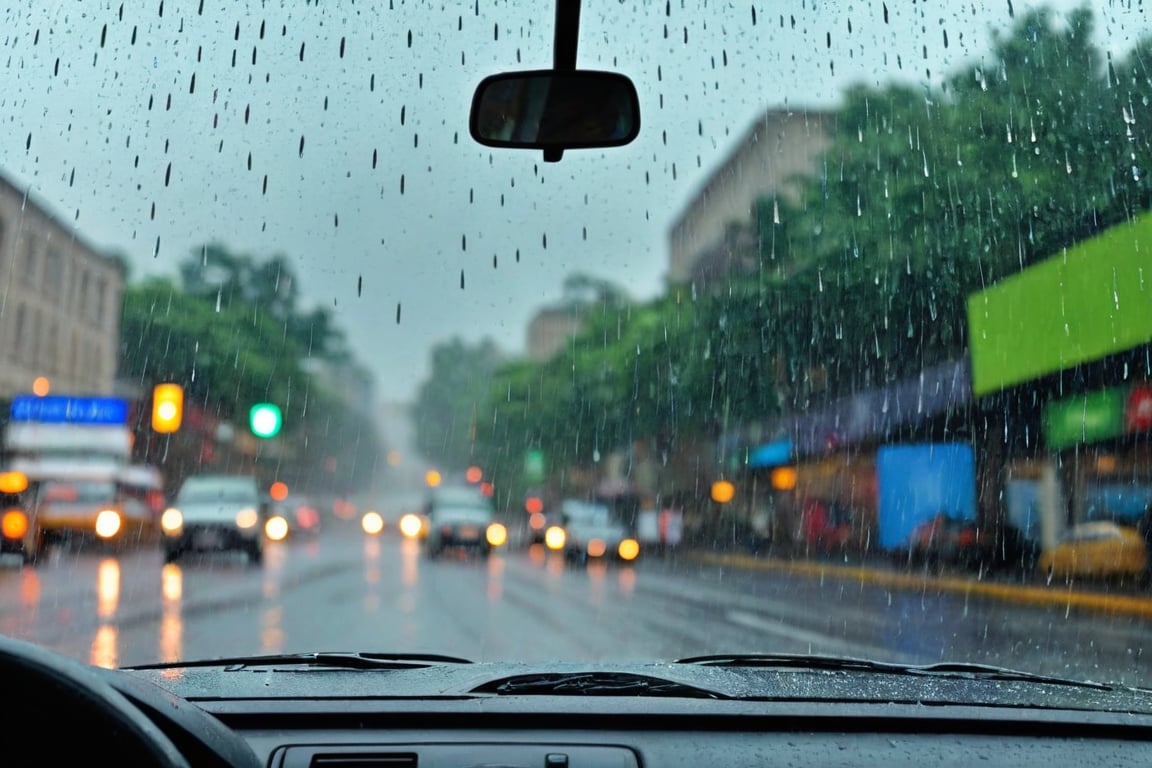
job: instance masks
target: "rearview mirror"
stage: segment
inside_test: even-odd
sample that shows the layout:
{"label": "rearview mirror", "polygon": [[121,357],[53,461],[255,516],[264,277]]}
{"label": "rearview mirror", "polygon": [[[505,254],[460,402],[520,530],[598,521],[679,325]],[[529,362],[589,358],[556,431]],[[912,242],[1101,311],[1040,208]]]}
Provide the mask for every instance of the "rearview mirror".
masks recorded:
{"label": "rearview mirror", "polygon": [[532,149],[572,149],[622,146],[632,142],[638,134],[640,122],[638,97],[631,79],[617,73],[586,70],[537,70],[503,73],[485,78],[476,89],[471,109],[470,130],[472,137],[481,144],[494,147]]}

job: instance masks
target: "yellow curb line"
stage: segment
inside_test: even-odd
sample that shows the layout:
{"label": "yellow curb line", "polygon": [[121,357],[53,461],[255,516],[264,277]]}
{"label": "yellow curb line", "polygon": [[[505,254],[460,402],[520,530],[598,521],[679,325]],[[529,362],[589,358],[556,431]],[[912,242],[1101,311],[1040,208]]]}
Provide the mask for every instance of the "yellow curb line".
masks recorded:
{"label": "yellow curb line", "polygon": [[983,582],[954,577],[940,577],[892,572],[861,567],[769,559],[760,559],[748,556],[728,554],[689,553],[687,558],[701,563],[753,570],[783,572],[845,580],[853,580],[885,586],[926,590],[934,589],[971,595],[982,595],[1022,604],[1080,609],[1152,619],[1152,599],[1128,596],[1087,593],[1065,589]]}

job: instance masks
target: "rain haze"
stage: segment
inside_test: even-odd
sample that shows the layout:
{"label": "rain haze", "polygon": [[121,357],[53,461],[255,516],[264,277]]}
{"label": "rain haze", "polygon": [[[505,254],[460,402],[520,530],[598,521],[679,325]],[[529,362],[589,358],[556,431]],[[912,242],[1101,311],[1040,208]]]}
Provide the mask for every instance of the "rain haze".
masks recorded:
{"label": "rain haze", "polygon": [[[331,309],[357,355],[375,373],[377,394],[383,400],[410,400],[426,373],[428,348],[452,337],[491,338],[508,354],[522,351],[527,320],[541,305],[560,299],[564,276],[579,272],[609,279],[640,300],[660,293],[666,273],[669,225],[702,182],[766,107],[829,107],[812,99],[860,82],[881,85],[898,72],[914,83],[936,82],[988,51],[990,20],[1006,24],[1034,4],[1001,0],[987,3],[753,3],[721,20],[717,5],[691,2],[585,3],[578,61],[585,68],[614,69],[658,85],[641,89],[642,131],[635,144],[611,151],[570,151],[559,164],[545,164],[539,154],[485,149],[468,137],[466,105],[478,80],[494,71],[551,66],[552,10],[541,4],[537,20],[505,27],[501,2],[446,3],[437,32],[414,23],[417,11],[427,21],[424,3],[250,3],[243,9],[209,8],[214,2],[157,2],[71,2],[10,5],[0,17],[0,47],[5,86],[0,95],[0,170],[97,247],[127,256],[133,277],[174,273],[177,264],[209,242],[260,258],[281,254],[294,266],[305,301]],[[1107,3],[1098,8],[1097,27],[1113,49],[1127,49],[1150,26],[1139,3]],[[76,14],[97,17],[84,38],[62,32]],[[635,72],[633,61],[661,62],[661,51],[677,51],[653,71]],[[1059,12],[1077,4],[1049,3]]]}

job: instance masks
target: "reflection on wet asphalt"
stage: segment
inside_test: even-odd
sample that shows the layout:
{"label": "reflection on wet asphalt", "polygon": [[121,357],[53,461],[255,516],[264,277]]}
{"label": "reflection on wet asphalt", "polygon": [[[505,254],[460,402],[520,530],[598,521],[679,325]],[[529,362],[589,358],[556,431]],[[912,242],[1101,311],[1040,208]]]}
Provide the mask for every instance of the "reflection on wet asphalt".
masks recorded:
{"label": "reflection on wet asphalt", "polygon": [[417,544],[389,532],[370,538],[352,524],[330,527],[319,540],[268,544],[263,567],[251,567],[242,555],[219,554],[163,565],[159,551],[143,550],[118,555],[58,552],[35,570],[9,561],[0,566],[0,632],[41,643],[87,662],[108,667],[189,658],[323,650],[426,651],[484,660],[652,660],[710,653],[763,652],[816,652],[925,663],[945,659],[983,662],[1074,677],[1152,685],[1152,667],[1142,657],[1151,626],[1144,620],[1014,604],[968,595],[906,589],[791,573],[758,573],[650,559],[631,565],[597,563],[577,568],[541,548],[508,550],[487,559],[449,556],[428,562]]}

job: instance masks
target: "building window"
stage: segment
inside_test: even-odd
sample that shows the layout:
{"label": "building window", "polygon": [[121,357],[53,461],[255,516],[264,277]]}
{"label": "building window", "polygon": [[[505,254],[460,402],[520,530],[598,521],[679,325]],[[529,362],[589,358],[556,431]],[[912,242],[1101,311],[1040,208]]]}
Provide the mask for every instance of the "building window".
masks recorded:
{"label": "building window", "polygon": [[67,359],[66,369],[67,375],[76,376],[82,370],[81,363],[79,359],[80,349],[77,331],[73,330],[71,334],[70,349],[70,353]]}
{"label": "building window", "polygon": [[76,312],[75,316],[79,319],[85,319],[89,317],[89,308],[91,304],[90,289],[90,275],[86,270],[81,272],[76,301]]}
{"label": "building window", "polygon": [[26,337],[27,315],[25,306],[21,304],[17,306],[14,317],[12,342],[9,346],[9,358],[15,362],[21,362],[23,357],[26,342]]}
{"label": "building window", "polygon": [[30,288],[35,288],[38,284],[38,278],[37,269],[39,265],[37,257],[38,245],[34,237],[26,235],[23,239],[23,257],[20,270],[20,280],[22,284]]}
{"label": "building window", "polygon": [[53,319],[48,327],[44,348],[45,359],[43,364],[44,372],[53,375],[60,372],[59,359],[59,322]]}
{"label": "building window", "polygon": [[31,319],[31,323],[28,336],[28,346],[26,350],[26,359],[35,370],[40,367],[43,356],[43,345],[41,339],[41,334],[43,323],[42,311],[37,310],[30,311]]}
{"label": "building window", "polygon": [[49,248],[44,261],[44,295],[52,299],[57,300],[64,296],[65,274],[64,260],[61,253],[54,248]]}
{"label": "building window", "polygon": [[104,322],[105,317],[107,282],[106,278],[100,277],[95,281],[95,293],[93,305],[93,319],[97,327],[102,327]]}

